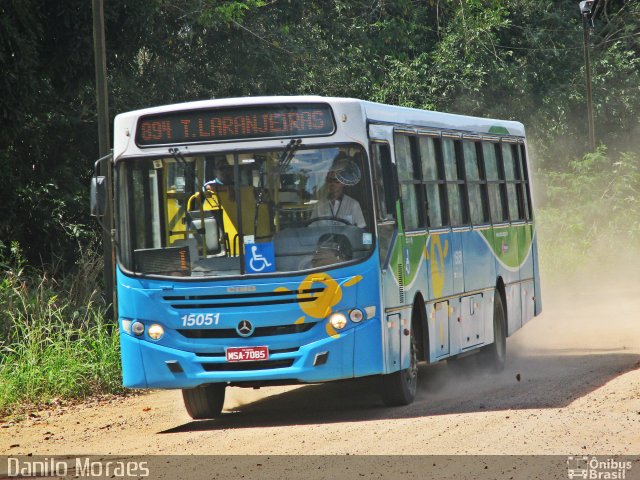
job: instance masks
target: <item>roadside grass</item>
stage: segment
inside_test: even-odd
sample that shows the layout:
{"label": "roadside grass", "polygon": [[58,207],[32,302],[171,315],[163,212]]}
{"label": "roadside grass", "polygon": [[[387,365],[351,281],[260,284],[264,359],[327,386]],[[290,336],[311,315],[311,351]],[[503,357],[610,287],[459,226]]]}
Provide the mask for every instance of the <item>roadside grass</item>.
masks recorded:
{"label": "roadside grass", "polygon": [[12,244],[9,255],[0,256],[0,406],[0,417],[49,403],[54,399],[65,400],[84,398],[92,395],[122,392],[118,332],[114,325],[105,320],[106,307],[99,297],[96,286],[101,270],[99,262],[101,258],[89,251],[80,252],[75,271],[56,278],[50,272],[28,268],[22,258],[18,244]]}

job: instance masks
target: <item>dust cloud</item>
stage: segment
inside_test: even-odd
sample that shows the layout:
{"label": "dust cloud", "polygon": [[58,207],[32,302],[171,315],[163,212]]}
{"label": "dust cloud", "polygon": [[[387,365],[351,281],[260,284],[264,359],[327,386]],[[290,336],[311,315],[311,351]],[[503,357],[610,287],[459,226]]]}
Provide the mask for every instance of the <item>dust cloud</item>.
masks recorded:
{"label": "dust cloud", "polygon": [[537,351],[575,352],[640,351],[640,258],[634,255],[627,259],[613,252],[601,252],[577,271],[566,274],[541,275],[543,312],[513,336],[513,341],[510,345],[515,352],[531,354]]}

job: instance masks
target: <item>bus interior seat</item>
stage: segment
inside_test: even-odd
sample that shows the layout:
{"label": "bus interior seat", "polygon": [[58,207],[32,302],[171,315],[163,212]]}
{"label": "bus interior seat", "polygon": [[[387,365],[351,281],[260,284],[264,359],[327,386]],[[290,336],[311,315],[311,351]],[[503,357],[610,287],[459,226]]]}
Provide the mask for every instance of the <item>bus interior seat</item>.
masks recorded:
{"label": "bus interior seat", "polygon": [[[187,219],[190,230],[200,232],[204,229],[204,237],[207,254],[215,254],[220,253],[223,246],[220,240],[224,234],[224,230],[221,225],[221,220],[222,216],[220,212],[213,210],[207,210],[203,211],[193,210],[188,213]],[[195,234],[200,236],[200,233]],[[195,240],[193,236],[190,237]]]}

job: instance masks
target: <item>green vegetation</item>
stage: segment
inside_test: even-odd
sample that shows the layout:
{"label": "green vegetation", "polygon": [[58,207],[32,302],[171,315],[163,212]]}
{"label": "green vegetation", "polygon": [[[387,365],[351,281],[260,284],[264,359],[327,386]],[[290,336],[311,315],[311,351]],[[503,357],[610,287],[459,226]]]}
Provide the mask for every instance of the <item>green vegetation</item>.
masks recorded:
{"label": "green vegetation", "polygon": [[[305,94],[346,96],[457,113],[518,120],[526,124],[537,169],[569,173],[571,159],[581,157],[587,149],[582,22],[577,2],[554,2],[550,0],[395,0],[267,1],[157,0],[146,2],[105,1],[105,14],[111,114],[154,105],[216,97]],[[96,234],[94,225],[88,217],[87,188],[97,150],[91,5],[81,0],[40,3],[36,0],[9,0],[0,6],[0,61],[2,65],[0,109],[0,163],[2,170],[0,241],[19,241],[30,264],[74,261],[76,240],[88,244]],[[635,142],[640,125],[640,1],[602,0],[595,2],[592,37],[593,93],[597,139],[613,153],[638,150]]]}
{"label": "green vegetation", "polygon": [[[334,0],[322,2],[306,0],[157,0],[142,2],[111,0],[105,3],[105,14],[111,114],[154,105],[216,97],[305,94],[345,96],[472,115],[519,120],[527,127],[536,179],[541,258],[546,272],[562,274],[612,250],[639,250],[638,133],[640,129],[640,1],[596,0],[592,36],[593,93],[597,141],[608,146],[587,154],[582,24],[577,1],[525,0]],[[22,402],[41,402],[56,396],[73,397],[120,389],[116,332],[103,320],[105,309],[95,292],[100,290],[99,259],[88,255],[101,232],[88,215],[88,181],[98,154],[95,99],[91,5],[84,0],[7,0],[0,5],[0,119],[0,169],[2,181],[0,200],[0,411]]]}
{"label": "green vegetation", "polygon": [[539,187],[544,207],[538,209],[537,216],[540,245],[540,255],[543,271],[557,277],[588,267],[603,267],[621,260],[629,262],[640,253],[640,155],[633,153],[610,154],[604,146],[600,146],[597,150],[569,163],[568,171],[561,172],[555,171],[540,172]]}
{"label": "green vegetation", "polygon": [[60,283],[45,272],[32,270],[26,264],[17,244],[13,243],[8,254],[0,256],[2,279],[0,283],[0,380],[0,416],[27,406],[45,403],[53,398],[80,398],[97,393],[122,391],[121,383],[117,329],[104,320],[105,307],[96,298],[96,276],[101,274],[100,259],[88,252],[79,259],[76,271],[64,276]]}

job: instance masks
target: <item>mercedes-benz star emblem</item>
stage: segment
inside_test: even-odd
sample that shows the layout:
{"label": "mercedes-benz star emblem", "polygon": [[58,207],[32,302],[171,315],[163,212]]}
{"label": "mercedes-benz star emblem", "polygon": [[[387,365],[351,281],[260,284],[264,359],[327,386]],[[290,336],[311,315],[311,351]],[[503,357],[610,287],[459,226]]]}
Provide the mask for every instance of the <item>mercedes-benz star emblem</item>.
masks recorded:
{"label": "mercedes-benz star emblem", "polygon": [[244,320],[240,321],[236,328],[237,333],[242,337],[247,337],[251,336],[254,331],[254,326],[247,320]]}

